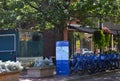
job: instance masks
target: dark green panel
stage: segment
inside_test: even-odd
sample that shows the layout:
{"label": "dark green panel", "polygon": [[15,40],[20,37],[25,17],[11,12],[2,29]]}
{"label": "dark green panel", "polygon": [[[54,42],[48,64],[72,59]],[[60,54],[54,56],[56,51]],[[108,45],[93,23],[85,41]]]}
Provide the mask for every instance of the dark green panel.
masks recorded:
{"label": "dark green panel", "polygon": [[0,30],[0,60],[5,61],[9,60],[16,61],[16,57],[18,54],[18,41],[19,39],[18,34],[18,30],[14,29],[10,29],[8,30]]}

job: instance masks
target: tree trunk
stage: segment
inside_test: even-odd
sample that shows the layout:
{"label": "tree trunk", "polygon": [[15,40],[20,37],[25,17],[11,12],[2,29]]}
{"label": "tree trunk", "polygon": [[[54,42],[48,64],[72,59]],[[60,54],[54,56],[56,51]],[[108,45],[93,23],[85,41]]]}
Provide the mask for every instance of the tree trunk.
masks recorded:
{"label": "tree trunk", "polygon": [[68,36],[67,27],[65,26],[63,31],[64,37],[64,41],[67,41],[68,40]]}
{"label": "tree trunk", "polygon": [[71,56],[74,52],[73,49],[74,51],[74,46],[73,41],[74,43],[73,37],[73,33],[71,32],[69,32],[68,36],[69,46],[70,51],[69,49],[70,55]]}

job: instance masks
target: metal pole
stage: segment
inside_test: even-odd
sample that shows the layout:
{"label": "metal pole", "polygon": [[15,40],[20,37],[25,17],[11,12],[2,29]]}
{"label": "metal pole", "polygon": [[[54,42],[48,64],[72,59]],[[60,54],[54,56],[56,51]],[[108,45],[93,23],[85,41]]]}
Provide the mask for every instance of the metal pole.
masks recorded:
{"label": "metal pole", "polygon": [[[99,29],[102,30],[102,18],[100,16],[99,23]],[[102,52],[102,48],[100,48],[100,55]]]}

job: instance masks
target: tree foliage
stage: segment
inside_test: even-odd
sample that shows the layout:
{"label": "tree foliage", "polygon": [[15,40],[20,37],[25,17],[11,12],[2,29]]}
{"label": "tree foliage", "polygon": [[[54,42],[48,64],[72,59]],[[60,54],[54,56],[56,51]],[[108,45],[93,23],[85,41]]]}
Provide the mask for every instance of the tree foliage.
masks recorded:
{"label": "tree foliage", "polygon": [[70,3],[69,0],[1,0],[0,3],[0,24],[2,28],[16,27],[29,28],[33,27],[34,28],[40,28],[38,29],[43,30],[47,28],[59,27],[63,27],[68,19],[69,17],[68,7]]}
{"label": "tree foliage", "polygon": [[43,30],[50,28],[56,28],[63,29],[63,27],[67,25],[67,22],[71,20],[71,17],[79,19],[79,24],[84,25],[92,26],[96,26],[96,21],[100,21],[101,18],[102,20],[102,22],[112,19],[114,22],[118,22],[120,17],[119,18],[120,8],[120,0],[0,0],[0,28],[11,28],[16,27],[29,28],[33,28]]}
{"label": "tree foliage", "polygon": [[80,19],[80,22],[78,23],[85,25],[94,26],[98,26],[96,25],[96,21],[99,22],[103,22],[111,20],[113,20],[113,22],[117,22],[120,21],[119,18],[120,14],[119,16],[120,10],[120,0],[80,0],[79,2],[75,2],[72,6],[76,7],[74,8],[74,12],[73,13],[75,12],[75,16],[79,19]]}
{"label": "tree foliage", "polygon": [[[93,40],[96,46],[97,44],[98,48],[102,49],[103,48],[109,46],[110,40],[110,36],[111,32],[109,32],[109,30],[110,29],[104,29],[100,30],[100,29],[96,31],[94,31],[93,36]],[[107,30],[108,30],[107,32],[106,30]]]}
{"label": "tree foliage", "polygon": [[98,30],[94,32],[93,36],[93,40],[96,45],[101,49],[105,46],[105,35],[102,30]]}

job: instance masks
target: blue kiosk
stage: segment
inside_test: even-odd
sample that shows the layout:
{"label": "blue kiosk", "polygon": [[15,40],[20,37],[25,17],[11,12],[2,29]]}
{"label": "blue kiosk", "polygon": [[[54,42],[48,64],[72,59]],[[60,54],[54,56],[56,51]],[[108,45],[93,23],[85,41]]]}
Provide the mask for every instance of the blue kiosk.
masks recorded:
{"label": "blue kiosk", "polygon": [[57,41],[56,44],[56,75],[67,75],[67,77],[70,73],[69,60],[69,42],[67,41]]}

